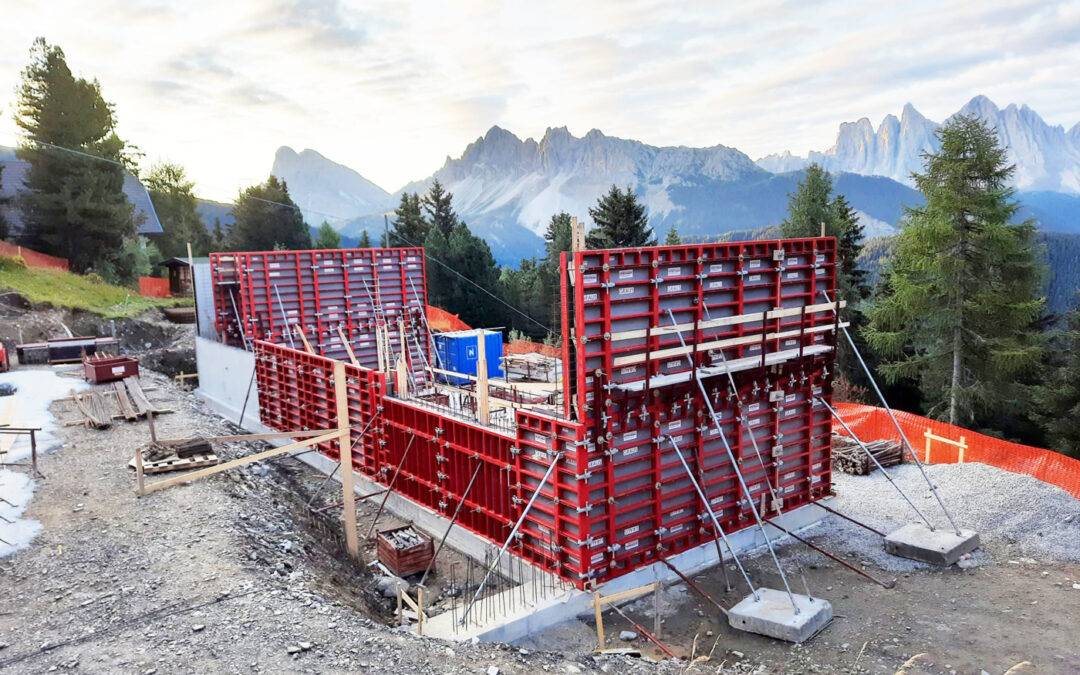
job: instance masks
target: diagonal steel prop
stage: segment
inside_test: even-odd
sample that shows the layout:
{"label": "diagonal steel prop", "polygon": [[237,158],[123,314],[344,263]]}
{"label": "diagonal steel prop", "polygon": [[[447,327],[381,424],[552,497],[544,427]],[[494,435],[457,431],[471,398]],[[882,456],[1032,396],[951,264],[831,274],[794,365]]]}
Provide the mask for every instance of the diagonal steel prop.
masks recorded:
{"label": "diagonal steel prop", "polygon": [[563,452],[558,452],[540,482],[518,519],[514,527],[492,562],[469,604],[464,611],[459,623],[465,626],[468,615],[502,556],[517,533],[531,508],[540,494],[543,488],[563,456]]}
{"label": "diagonal steel prop", "polygon": [[483,460],[479,461],[461,498],[453,514],[445,533],[443,535],[417,586],[423,587],[425,581],[445,543],[459,515],[483,465]]}
{"label": "diagonal steel prop", "polygon": [[882,474],[897,491],[901,496],[927,525],[931,529],[933,529],[933,525],[927,518],[914,504],[886,471],[876,458],[859,438],[854,433],[846,423],[829,403],[819,397],[814,398],[823,404],[849,435],[859,446],[871,460]]}
{"label": "diagonal steel prop", "polygon": [[[938,491],[937,487],[929,478],[922,463],[919,459],[911,444],[879,387],[869,368],[855,344],[846,326],[840,326],[851,348],[877,395],[912,458],[936,499],[949,522],[958,536],[962,536],[961,531],[945,504]],[[822,290],[821,292],[828,302],[833,304],[833,313],[839,318],[839,309],[833,302],[826,291]],[[929,526],[932,532],[936,528]]]}
{"label": "diagonal steel prop", "polygon": [[[689,477],[698,495],[702,501],[720,538],[724,542],[756,601],[760,600],[758,593],[730,543],[726,534],[722,529],[707,497],[692,473],[688,464],[679,447],[670,435],[666,435],[668,442],[672,446]],[[725,564],[717,544],[719,560],[721,567]]]}
{"label": "diagonal steel prop", "polygon": [[[784,585],[795,614],[802,612],[795,601],[786,575],[780,563],[751,493],[736,460],[707,392],[701,380],[697,366],[693,362],[692,355],[688,354],[688,358],[691,364],[691,371],[726,451],[730,462],[757,524],[777,568]],[[681,345],[685,349],[686,343],[670,308],[667,311]]]}
{"label": "diagonal steel prop", "polygon": [[283,305],[280,294],[276,285],[274,283],[273,288],[279,307],[286,330],[284,331],[288,339],[290,348],[296,349],[292,333],[293,332]]}

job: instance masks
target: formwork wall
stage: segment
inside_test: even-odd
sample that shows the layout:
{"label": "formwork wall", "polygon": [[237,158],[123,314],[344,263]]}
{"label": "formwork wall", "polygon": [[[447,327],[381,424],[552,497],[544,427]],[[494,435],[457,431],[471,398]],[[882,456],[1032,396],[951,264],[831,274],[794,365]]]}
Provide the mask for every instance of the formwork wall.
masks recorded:
{"label": "formwork wall", "polygon": [[[395,490],[447,517],[452,515],[478,465],[482,468],[457,522],[500,546],[553,463],[558,464],[529,511],[511,551],[583,587],[616,577],[665,557],[712,541],[717,535],[667,437],[675,439],[727,533],[755,524],[726,450],[692,374],[696,368],[756,504],[771,512],[793,509],[830,492],[830,419],[813,397],[830,398],[837,317],[823,294],[835,292],[835,241],[830,238],[577,252],[563,260],[571,265],[564,290],[566,413],[563,418],[517,409],[512,430],[488,426],[392,393],[382,372],[347,365],[350,420],[355,440],[354,469],[385,485],[402,466]],[[332,357],[305,353],[276,341],[254,342],[262,423],[277,429],[323,429],[336,427]],[[300,295],[297,313],[306,317],[308,296]],[[319,449],[336,459],[337,447],[326,443]],[[719,353],[723,352],[735,386],[734,393]],[[773,503],[767,482],[779,492]]]}
{"label": "formwork wall", "polygon": [[425,376],[425,365],[430,359],[430,341],[424,314],[427,302],[424,257],[422,248],[384,248],[380,249],[348,249],[215,253],[210,256],[214,291],[215,325],[226,344],[244,347],[256,339],[303,349],[303,345],[293,326],[299,326],[316,353],[343,361],[349,359],[338,329],[347,337],[361,366],[378,369],[377,325],[385,327],[392,354],[406,353],[409,369],[415,378]]}

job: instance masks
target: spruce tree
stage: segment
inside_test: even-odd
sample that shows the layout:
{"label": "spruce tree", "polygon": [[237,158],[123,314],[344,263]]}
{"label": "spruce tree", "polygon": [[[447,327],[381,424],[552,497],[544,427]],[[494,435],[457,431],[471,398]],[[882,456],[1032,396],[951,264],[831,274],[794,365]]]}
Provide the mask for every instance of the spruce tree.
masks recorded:
{"label": "spruce tree", "polygon": [[781,224],[782,237],[790,238],[815,237],[821,235],[823,229],[826,236],[839,236],[836,219],[836,210],[830,200],[833,187],[831,175],[816,163],[808,166],[794,193],[789,197],[788,214]]}
{"label": "spruce tree", "polygon": [[672,225],[667,234],[664,241],[664,244],[669,246],[680,245],[682,241],[674,225]]}
{"label": "spruce tree", "polygon": [[157,238],[156,245],[164,257],[187,257],[187,243],[192,243],[193,255],[204,256],[210,251],[211,237],[197,212],[197,201],[193,191],[194,183],[188,180],[182,166],[170,163],[162,163],[153,167],[144,181],[163,229],[163,235]]}
{"label": "spruce tree", "polygon": [[244,251],[310,249],[312,245],[310,231],[303,219],[302,214],[289,195],[286,183],[272,174],[265,183],[249,187],[242,192],[234,204],[233,211],[235,221],[229,233],[228,245],[231,250]]}
{"label": "spruce tree", "polygon": [[390,233],[390,246],[398,247],[403,246],[422,246],[426,238],[430,225],[424,218],[421,208],[421,197],[416,193],[402,193],[400,204],[394,212],[393,228]]}
{"label": "spruce tree", "polygon": [[[561,276],[563,272],[560,268],[561,253],[572,250],[572,219],[569,213],[561,212],[552,216],[545,232],[545,257],[539,268],[544,306],[547,310],[536,318],[550,326],[560,325],[561,289]],[[535,329],[535,323],[527,329],[530,331]]]}
{"label": "spruce tree", "polygon": [[315,239],[312,246],[316,249],[336,249],[341,247],[341,236],[328,222],[324,220],[317,230]]}
{"label": "spruce tree", "polygon": [[1048,375],[1043,383],[1034,388],[1033,416],[1045,433],[1047,447],[1080,459],[1080,369],[1080,307],[1071,313],[1068,320],[1067,328],[1054,337],[1054,360]]}
{"label": "spruce tree", "polygon": [[426,221],[430,226],[439,228],[449,240],[459,222],[458,217],[452,206],[452,193],[446,191],[442,184],[436,179],[421,200]]}
{"label": "spruce tree", "polygon": [[833,217],[832,224],[835,230],[837,239],[837,253],[838,281],[841,297],[851,303],[857,303],[870,297],[871,290],[867,278],[867,272],[860,267],[859,260],[863,247],[864,237],[864,229],[854,210],[843,195],[838,194],[830,204]]}
{"label": "spruce tree", "polygon": [[371,240],[368,232],[365,228],[362,232],[357,245],[358,248],[371,248],[372,246]]}
{"label": "spruce tree", "polygon": [[914,379],[919,385],[927,413],[955,424],[984,423],[1003,411],[1023,409],[1025,389],[1020,381],[1040,363],[1041,347],[1033,324],[1042,312],[1041,269],[1036,257],[1033,222],[1010,223],[1019,208],[1009,184],[1013,171],[993,129],[974,117],[956,116],[936,132],[942,149],[926,157],[925,172],[913,176],[927,204],[908,210],[888,271],[888,293],[872,308],[866,337],[885,360],[880,369],[888,380]]}
{"label": "spruce tree", "polygon": [[590,249],[653,246],[657,244],[652,229],[649,225],[644,205],[640,204],[629,185],[624,191],[613,184],[608,193],[599,198],[597,206],[588,210],[596,226],[586,237],[587,245]]}
{"label": "spruce tree", "polygon": [[227,243],[227,238],[221,224],[219,217],[215,217],[213,229],[211,246],[213,251],[219,251],[224,249]]}
{"label": "spruce tree", "polygon": [[26,135],[16,154],[31,165],[25,181],[27,190],[19,200],[29,245],[46,253],[67,258],[73,271],[82,272],[95,269],[107,275],[116,270],[124,257],[121,252],[125,239],[135,236],[133,210],[122,191],[128,159],[125,144],[115,133],[116,123],[113,106],[104,100],[98,82],[74,77],[60,48],[38,38],[31,47],[30,64],[22,71],[22,80],[17,92],[16,123]]}

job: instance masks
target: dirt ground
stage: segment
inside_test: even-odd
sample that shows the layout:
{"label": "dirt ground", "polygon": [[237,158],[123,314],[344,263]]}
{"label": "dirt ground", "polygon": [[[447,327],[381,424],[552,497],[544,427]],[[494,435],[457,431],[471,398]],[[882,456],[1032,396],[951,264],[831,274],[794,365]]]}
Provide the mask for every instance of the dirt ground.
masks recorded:
{"label": "dirt ground", "polygon": [[[571,673],[614,669],[625,672],[653,672],[655,667],[638,660],[536,652],[498,645],[444,643],[407,634],[388,626],[394,602],[378,594],[367,571],[345,563],[333,535],[336,516],[328,516],[329,529],[304,517],[306,503],[324,477],[299,461],[287,458],[256,464],[136,499],[133,473],[127,466],[135,447],[148,441],[147,423],[118,422],[109,430],[95,431],[72,425],[58,430],[64,444],[41,458],[43,475],[25,516],[40,521],[43,529],[28,548],[0,560],[0,669],[4,672],[168,673],[311,672],[434,672],[487,673],[492,666],[505,673]],[[204,410],[192,394],[180,391],[165,377],[143,373],[149,399],[176,411],[157,419],[159,437],[236,433],[232,426]],[[60,421],[74,418],[70,404],[61,402],[51,408]],[[249,454],[255,448],[233,443],[219,454]],[[361,506],[360,525],[368,526],[377,506]],[[327,504],[334,498],[329,488],[318,496]],[[395,524],[394,518],[381,518],[379,527]],[[374,558],[370,545],[364,559]]]}
{"label": "dirt ground", "polygon": [[[78,426],[59,427],[62,444],[41,459],[43,474],[26,515],[41,522],[42,531],[29,547],[0,561],[0,670],[7,672],[167,673],[178,672],[418,672],[503,673],[646,672],[896,672],[911,656],[923,654],[907,672],[1001,673],[1025,660],[1041,672],[1080,672],[1080,589],[1080,565],[1034,561],[991,541],[986,546],[991,562],[975,568],[901,573],[894,589],[885,590],[795,543],[780,548],[787,568],[801,571],[792,580],[833,601],[836,620],[808,644],[799,647],[731,630],[714,607],[680,584],[666,588],[662,597],[662,638],[682,657],[711,656],[698,663],[594,655],[595,633],[590,620],[573,620],[518,645],[452,644],[413,636],[390,627],[393,601],[380,595],[367,568],[344,563],[337,539],[336,509],[312,521],[305,506],[324,478],[301,462],[286,458],[257,464],[137,499],[127,461],[148,438],[146,423],[117,422],[110,430],[94,431]],[[158,418],[158,433],[164,437],[233,433],[236,428],[205,410],[193,395],[158,374],[143,375],[149,398],[176,412]],[[641,638],[620,642],[620,630],[637,630],[610,610],[604,617],[610,647],[633,647],[654,658],[657,651]],[[725,595],[719,568],[695,577],[699,584],[727,607],[746,594],[742,583]],[[779,588],[766,556],[747,561],[755,583]],[[634,621],[652,627],[651,597],[623,608]],[[848,560],[882,579],[893,577],[850,551]],[[231,444],[218,452],[228,458],[255,451],[249,444]],[[61,421],[74,418],[69,403],[57,402],[51,409]],[[317,494],[315,504],[329,504],[337,498],[332,486]],[[370,524],[376,505],[360,506],[360,527]],[[380,528],[398,522],[383,516]],[[364,559],[375,556],[369,543]]]}

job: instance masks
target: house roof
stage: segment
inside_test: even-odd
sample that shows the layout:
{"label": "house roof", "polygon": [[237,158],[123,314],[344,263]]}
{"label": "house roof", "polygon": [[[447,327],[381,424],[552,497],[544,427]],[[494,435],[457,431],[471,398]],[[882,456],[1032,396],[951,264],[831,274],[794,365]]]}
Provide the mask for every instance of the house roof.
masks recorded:
{"label": "house roof", "polygon": [[[0,199],[9,199],[9,203],[0,207],[13,232],[18,233],[24,229],[21,213],[14,199],[25,190],[25,179],[30,167],[28,161],[16,160],[0,160],[3,170],[0,176]],[[163,229],[147,190],[137,177],[129,173],[125,173],[123,191],[127,199],[134,208],[133,216],[136,222],[137,234],[148,235],[163,234]]]}
{"label": "house roof", "polygon": [[[188,266],[189,262],[187,257],[175,257],[161,261],[158,266],[171,268],[175,267]],[[205,264],[209,264],[209,257],[193,257],[192,262],[196,265]]]}

